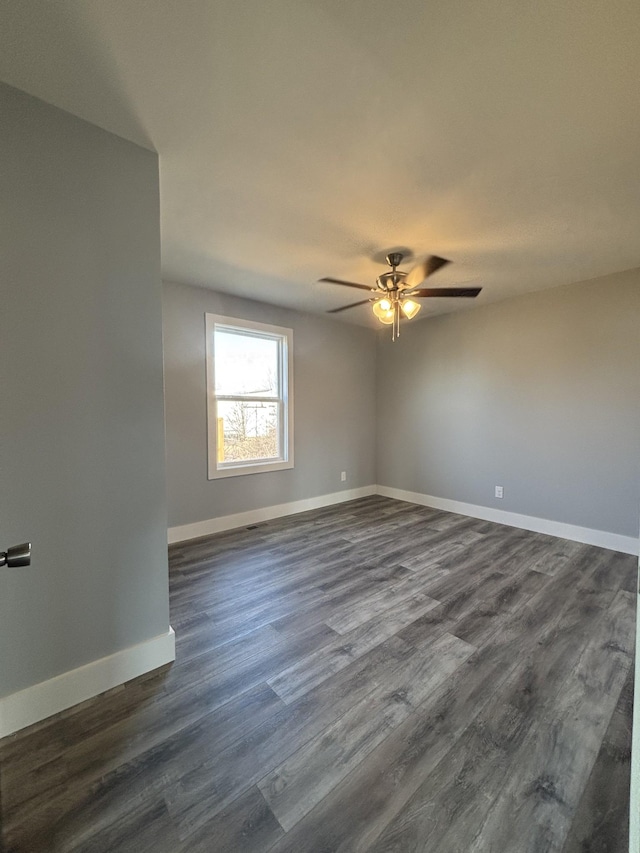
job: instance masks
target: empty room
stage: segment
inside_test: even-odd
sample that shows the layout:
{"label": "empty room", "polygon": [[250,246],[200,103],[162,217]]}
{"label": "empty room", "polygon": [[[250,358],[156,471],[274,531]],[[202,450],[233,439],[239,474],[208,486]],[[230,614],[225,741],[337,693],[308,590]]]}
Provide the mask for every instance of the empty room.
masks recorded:
{"label": "empty room", "polygon": [[640,6],[627,1],[566,3],[376,0],[126,2],[122,0],[8,0],[0,5],[0,473],[0,853],[612,853],[640,853],[640,704],[634,702],[640,499]]}

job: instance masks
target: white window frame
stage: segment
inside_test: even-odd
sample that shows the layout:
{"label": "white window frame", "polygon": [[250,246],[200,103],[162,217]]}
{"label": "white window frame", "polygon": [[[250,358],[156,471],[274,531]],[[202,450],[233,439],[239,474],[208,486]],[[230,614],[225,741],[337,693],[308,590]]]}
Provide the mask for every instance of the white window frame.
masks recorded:
{"label": "white window frame", "polygon": [[[293,415],[293,329],[214,314],[205,313],[206,350],[207,406],[208,480],[294,468]],[[215,328],[226,329],[278,339],[279,343],[279,357],[278,361],[280,394],[278,398],[269,397],[216,395],[214,344]],[[281,403],[281,442],[282,456],[257,462],[249,461],[218,462],[217,433],[217,400],[244,399]]]}

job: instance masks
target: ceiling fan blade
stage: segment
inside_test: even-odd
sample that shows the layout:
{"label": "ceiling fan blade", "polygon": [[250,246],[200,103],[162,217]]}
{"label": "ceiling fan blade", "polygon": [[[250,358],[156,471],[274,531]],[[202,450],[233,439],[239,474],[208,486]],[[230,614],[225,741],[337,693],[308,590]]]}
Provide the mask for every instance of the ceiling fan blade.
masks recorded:
{"label": "ceiling fan blade", "polygon": [[325,282],[346,286],[370,291],[374,289],[367,285],[341,280],[329,277],[319,279],[320,282]]}
{"label": "ceiling fan blade", "polygon": [[481,292],[482,288],[454,288],[427,288],[414,290],[409,293],[403,293],[402,296],[414,297],[412,296],[423,297],[475,297]]}
{"label": "ceiling fan blade", "polygon": [[409,287],[414,287],[418,285],[428,277],[442,267],[450,263],[449,260],[435,256],[431,256],[414,266],[409,272],[405,280],[405,284]]}
{"label": "ceiling fan blade", "polygon": [[336,313],[358,306],[369,303],[371,300],[363,300],[361,301],[344,306],[334,309],[329,310],[325,313]]}

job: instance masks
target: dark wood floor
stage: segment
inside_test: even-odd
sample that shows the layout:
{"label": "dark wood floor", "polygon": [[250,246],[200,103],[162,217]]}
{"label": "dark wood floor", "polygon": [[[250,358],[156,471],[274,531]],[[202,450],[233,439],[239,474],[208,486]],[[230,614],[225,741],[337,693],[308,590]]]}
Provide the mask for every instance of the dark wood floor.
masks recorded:
{"label": "dark wood floor", "polygon": [[635,557],[377,497],[373,497],[176,546],[171,549],[171,618],[177,634],[177,663],[6,740],[0,746],[3,833],[6,853],[46,851],[277,853],[428,851],[432,853],[569,853],[626,853],[636,569]]}

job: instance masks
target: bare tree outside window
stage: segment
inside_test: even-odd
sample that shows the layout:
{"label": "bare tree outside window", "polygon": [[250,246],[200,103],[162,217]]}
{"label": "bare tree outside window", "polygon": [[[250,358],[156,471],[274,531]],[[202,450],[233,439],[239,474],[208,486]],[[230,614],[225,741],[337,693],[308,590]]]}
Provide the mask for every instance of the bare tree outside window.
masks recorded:
{"label": "bare tree outside window", "polygon": [[219,404],[219,419],[222,423],[222,461],[231,461],[278,458],[278,426],[277,409],[276,404],[233,401]]}

